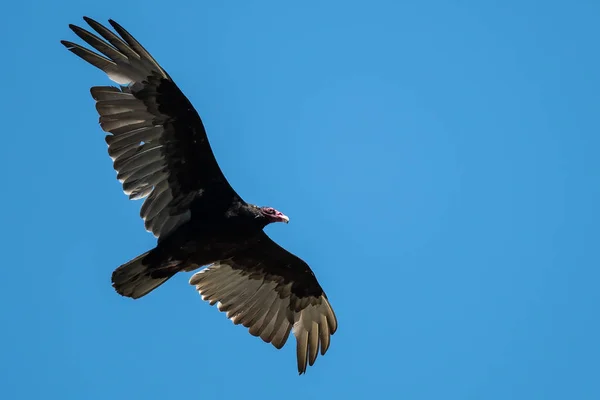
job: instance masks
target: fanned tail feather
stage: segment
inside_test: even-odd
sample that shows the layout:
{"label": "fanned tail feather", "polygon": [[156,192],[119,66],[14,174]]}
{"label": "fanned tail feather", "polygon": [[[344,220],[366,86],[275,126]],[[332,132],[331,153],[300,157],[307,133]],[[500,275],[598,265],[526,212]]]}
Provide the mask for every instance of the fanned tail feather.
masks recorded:
{"label": "fanned tail feather", "polygon": [[164,283],[182,269],[179,261],[173,261],[155,266],[149,259],[152,257],[147,257],[151,251],[145,253],[118,267],[112,274],[112,284],[116,291],[121,295],[135,299],[143,297]]}

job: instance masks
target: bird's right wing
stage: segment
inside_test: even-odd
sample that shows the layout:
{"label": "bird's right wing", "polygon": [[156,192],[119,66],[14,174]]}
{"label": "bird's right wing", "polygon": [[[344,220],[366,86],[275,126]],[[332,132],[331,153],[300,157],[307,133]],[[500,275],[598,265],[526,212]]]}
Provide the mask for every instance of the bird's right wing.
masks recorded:
{"label": "bird's right wing", "polygon": [[192,203],[199,205],[203,212],[225,212],[231,203],[242,200],[232,188],[219,167],[209,143],[201,118],[189,101],[169,76],[133,36],[113,20],[109,21],[120,37],[94,20],[84,17],[86,21],[103,39],[77,26],[69,25],[72,30],[100,54],[68,41],[61,41],[69,50],[105,73],[121,87],[97,86],[90,89],[96,104],[102,129],[110,134],[106,136],[108,151],[124,191],[132,199],[146,198],[139,213],[145,222],[145,227],[157,237],[163,238],[174,229],[191,218]]}
{"label": "bird's right wing", "polygon": [[310,268],[304,261],[281,247],[261,231],[256,244],[232,257],[214,264],[193,275],[189,282],[194,285],[204,300],[209,301],[211,305],[218,303],[219,310],[227,313],[227,317],[237,324],[247,327],[252,335],[259,336],[266,342],[271,343],[279,349],[285,344],[292,329],[296,338],[298,370],[300,374],[305,372],[308,364],[312,366],[316,359],[319,351],[324,355],[329,348],[330,338],[337,329],[337,319],[327,297]]}

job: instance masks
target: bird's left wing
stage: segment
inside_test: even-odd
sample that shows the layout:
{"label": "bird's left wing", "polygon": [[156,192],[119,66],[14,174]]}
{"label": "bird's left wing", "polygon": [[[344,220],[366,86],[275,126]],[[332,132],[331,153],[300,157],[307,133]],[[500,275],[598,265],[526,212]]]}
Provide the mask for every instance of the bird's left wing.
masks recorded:
{"label": "bird's left wing", "polygon": [[266,342],[271,343],[278,349],[283,347],[292,329],[296,338],[298,370],[300,374],[305,372],[308,364],[312,366],[316,359],[319,351],[324,355],[329,348],[330,338],[337,329],[337,319],[327,297],[310,268],[304,261],[281,247],[261,231],[255,245],[226,260],[213,264],[192,276],[190,284],[195,285],[203,300],[209,301],[211,305],[218,303],[218,309],[226,313],[233,323],[247,327],[252,335],[259,336]]}
{"label": "bird's left wing", "polygon": [[94,52],[77,44],[67,41],[61,41],[70,51],[106,73],[120,87],[98,86],[90,88],[96,103],[102,129],[110,134],[106,136],[108,151],[124,191],[132,199],[146,198],[139,215],[144,219],[146,229],[162,240],[177,227],[189,220],[194,209],[207,214],[226,211],[231,204],[243,201],[229,184],[218,164],[211,148],[201,119],[192,105],[166,72],[135,38],[116,22],[109,21],[120,37],[94,20],[84,17],[86,21],[102,38],[80,27],[69,25],[74,32],[98,52]]}

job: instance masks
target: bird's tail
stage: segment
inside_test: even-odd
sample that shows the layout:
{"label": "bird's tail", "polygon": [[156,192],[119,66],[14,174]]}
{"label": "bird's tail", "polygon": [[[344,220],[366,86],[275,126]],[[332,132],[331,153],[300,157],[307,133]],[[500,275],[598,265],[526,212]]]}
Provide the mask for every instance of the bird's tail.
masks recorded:
{"label": "bird's tail", "polygon": [[113,286],[118,293],[124,296],[136,299],[144,296],[152,291],[164,283],[183,268],[178,261],[171,261],[160,263],[153,262],[153,257],[147,257],[153,251],[151,250],[118,267],[112,274],[112,282]]}

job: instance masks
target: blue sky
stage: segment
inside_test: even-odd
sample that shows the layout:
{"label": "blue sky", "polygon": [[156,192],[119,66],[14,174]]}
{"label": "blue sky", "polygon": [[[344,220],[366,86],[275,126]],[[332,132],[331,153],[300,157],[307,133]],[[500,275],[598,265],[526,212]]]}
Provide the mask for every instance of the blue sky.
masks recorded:
{"label": "blue sky", "polygon": [[[4,4],[1,108],[2,112],[2,242],[0,398],[21,399],[313,398],[384,399],[600,399],[599,182],[600,108],[599,3],[591,1],[445,1],[395,2],[310,1],[288,6],[278,1],[245,2],[65,1],[59,3],[36,0]],[[281,352],[248,334],[200,299],[183,274],[137,302],[116,295],[109,282],[114,267],[155,246],[138,215],[140,204],[123,196],[106,152],[89,86],[111,84],[105,76],[64,49],[58,40],[78,40],[66,25],[82,23],[83,14],[103,22],[112,17],[139,39],[178,83],[203,117],[216,157],[232,185],[247,201],[273,206],[289,215],[292,223],[267,227],[270,236],[311,264],[338,315],[339,327],[329,350],[304,376],[297,376],[293,339]]]}

